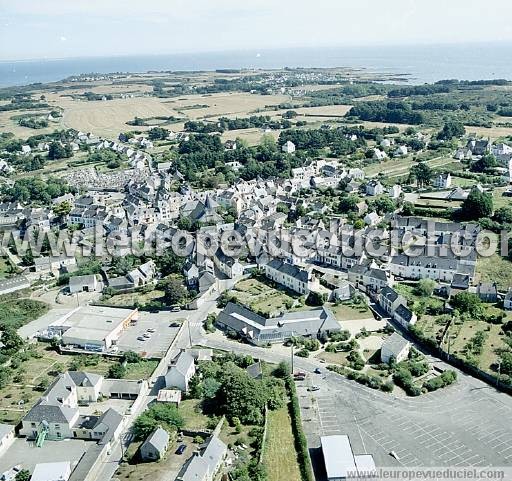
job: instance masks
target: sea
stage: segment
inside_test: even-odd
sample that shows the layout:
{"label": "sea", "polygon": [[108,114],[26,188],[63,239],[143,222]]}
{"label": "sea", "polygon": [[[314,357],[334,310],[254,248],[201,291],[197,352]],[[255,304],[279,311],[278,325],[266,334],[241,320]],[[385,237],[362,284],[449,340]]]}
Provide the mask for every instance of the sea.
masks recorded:
{"label": "sea", "polygon": [[223,69],[255,69],[307,67],[339,67],[362,68],[374,73],[405,74],[411,84],[429,83],[445,79],[473,80],[492,79],[512,79],[512,43],[481,43],[476,44],[357,47],[297,48],[181,54],[72,58],[16,61],[0,61],[0,86],[4,87],[56,81],[79,74],[124,72],[137,73],[151,71],[209,71]]}

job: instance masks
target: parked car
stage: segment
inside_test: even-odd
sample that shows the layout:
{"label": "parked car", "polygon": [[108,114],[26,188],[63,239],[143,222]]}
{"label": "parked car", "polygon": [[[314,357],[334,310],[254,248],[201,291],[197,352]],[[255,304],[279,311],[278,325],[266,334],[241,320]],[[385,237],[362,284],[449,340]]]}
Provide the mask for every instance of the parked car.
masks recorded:
{"label": "parked car", "polygon": [[147,332],[151,333],[155,333],[157,331],[153,328],[149,328],[148,327]]}
{"label": "parked car", "polygon": [[321,374],[321,370],[318,368],[317,367],[314,371],[315,374]]}
{"label": "parked car", "polygon": [[146,339],[146,338],[142,336],[138,336],[137,339],[137,340],[141,341],[145,341]]}
{"label": "parked car", "polygon": [[147,332],[143,334],[143,337],[147,339],[150,339],[151,338],[151,334]]}
{"label": "parked car", "polygon": [[172,328],[180,327],[180,324],[177,322],[172,322],[169,327],[174,327]]}
{"label": "parked car", "polygon": [[184,444],[182,444],[177,448],[176,453],[176,454],[181,455],[182,455],[186,448],[186,445]]}
{"label": "parked car", "polygon": [[179,312],[181,309],[181,307],[176,305],[171,307],[171,312]]}
{"label": "parked car", "polygon": [[313,392],[313,391],[317,391],[321,388],[318,386],[314,386],[316,385],[312,386],[307,390]]}

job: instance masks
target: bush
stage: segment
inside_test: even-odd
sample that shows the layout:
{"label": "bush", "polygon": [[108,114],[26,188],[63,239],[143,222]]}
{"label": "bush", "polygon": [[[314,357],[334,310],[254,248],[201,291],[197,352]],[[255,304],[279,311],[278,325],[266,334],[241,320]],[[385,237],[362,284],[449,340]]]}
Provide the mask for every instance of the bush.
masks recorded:
{"label": "bush", "polygon": [[285,381],[290,398],[289,408],[292,424],[292,428],[295,441],[295,447],[298,455],[298,459],[300,467],[302,481],[314,481],[313,473],[306,438],[302,426],[300,410],[295,384],[291,376],[288,376]]}
{"label": "bush", "polygon": [[450,385],[456,381],[457,375],[455,371],[449,370],[444,372],[439,376],[429,380],[424,383],[423,386],[425,388],[430,392]]}

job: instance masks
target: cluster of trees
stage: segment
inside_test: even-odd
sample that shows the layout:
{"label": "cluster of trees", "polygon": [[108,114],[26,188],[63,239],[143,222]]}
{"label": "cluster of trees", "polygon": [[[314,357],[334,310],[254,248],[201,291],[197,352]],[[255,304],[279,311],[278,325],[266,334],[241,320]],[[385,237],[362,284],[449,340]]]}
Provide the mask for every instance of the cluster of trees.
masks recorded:
{"label": "cluster of trees", "polygon": [[35,129],[39,129],[48,127],[49,124],[47,119],[43,117],[31,116],[27,116],[20,119],[19,118],[18,124],[21,126],[30,128]]}
{"label": "cluster of trees", "polygon": [[375,101],[371,102],[358,102],[347,114],[347,116],[356,117],[362,120],[369,121],[387,122],[401,124],[409,124],[416,125],[424,123],[425,119],[424,115],[418,111],[414,111],[408,103],[397,101]]}
{"label": "cluster of trees", "polygon": [[465,135],[466,131],[464,126],[461,122],[455,121],[449,121],[444,124],[443,128],[437,135],[437,140],[451,140],[454,138],[460,138]]}
{"label": "cluster of trees", "polygon": [[59,178],[51,177],[45,180],[39,177],[28,177],[26,178],[18,179],[12,187],[4,186],[0,192],[0,196],[7,201],[18,201],[24,203],[34,203],[47,205],[55,198],[70,192],[76,193],[75,189],[70,187],[65,180]]}
{"label": "cluster of trees", "polygon": [[458,214],[463,220],[479,220],[479,219],[491,217],[493,212],[493,202],[492,195],[474,188],[470,192],[468,196],[464,201]]}
{"label": "cluster of trees", "polygon": [[[279,137],[278,143],[282,145],[289,141],[293,142],[297,149],[320,149],[326,147],[331,147],[336,153],[336,155],[346,155],[354,153],[358,147],[363,147],[367,144],[362,137],[358,135],[358,140],[353,141],[346,137],[349,135],[343,127],[336,129],[293,129],[282,132]],[[357,130],[358,134],[361,132]]]}
{"label": "cluster of trees", "polygon": [[232,421],[237,419],[244,424],[250,424],[261,425],[263,421],[265,406],[272,410],[280,408],[284,406],[286,398],[285,386],[282,380],[272,376],[261,379],[253,379],[244,369],[255,362],[251,356],[240,357],[234,354],[226,354],[225,356],[201,363],[192,383],[191,394],[195,397],[202,399],[204,408],[208,412],[221,416],[225,415],[228,420]]}
{"label": "cluster of trees", "polygon": [[57,160],[63,158],[69,158],[73,156],[73,150],[70,144],[68,143],[63,144],[54,140],[49,146],[48,157],[51,160]]}
{"label": "cluster of trees", "polygon": [[145,440],[157,427],[161,427],[168,431],[170,434],[175,433],[184,426],[184,421],[183,417],[176,406],[169,404],[156,403],[138,417],[134,423],[132,429],[136,439]]}
{"label": "cluster of trees", "polygon": [[426,96],[441,93],[450,93],[450,87],[444,84],[424,84],[426,85],[406,86],[395,89],[390,90],[388,93],[388,97],[393,98],[401,97],[418,96]]}
{"label": "cluster of trees", "polygon": [[240,118],[230,119],[226,117],[220,117],[217,122],[187,121],[184,126],[185,130],[190,132],[201,133],[224,132],[224,131],[245,129],[252,128],[263,128],[268,127],[277,130],[290,128],[293,124],[288,120],[274,120],[269,116],[252,116],[247,118]]}
{"label": "cluster of trees", "polygon": [[99,151],[91,153],[88,157],[87,162],[90,163],[105,163],[108,168],[113,169],[120,167],[124,159],[123,158],[123,154],[110,150],[104,149]]}

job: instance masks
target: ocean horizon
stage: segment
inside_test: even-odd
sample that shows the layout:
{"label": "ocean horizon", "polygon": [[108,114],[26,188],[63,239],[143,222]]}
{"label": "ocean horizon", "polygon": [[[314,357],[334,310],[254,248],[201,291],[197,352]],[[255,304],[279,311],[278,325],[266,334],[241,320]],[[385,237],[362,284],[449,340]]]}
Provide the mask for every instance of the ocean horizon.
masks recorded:
{"label": "ocean horizon", "polygon": [[404,75],[410,83],[429,83],[445,79],[474,80],[502,78],[512,80],[512,44],[480,44],[426,45],[409,46],[298,48],[250,50],[241,51],[119,56],[70,58],[37,60],[10,60],[0,61],[0,86],[5,87],[59,81],[71,76],[93,73],[102,74],[119,72],[128,73],[141,73],[151,71],[210,71],[222,69],[248,69],[311,68],[327,68],[342,67],[362,69],[377,73]]}

